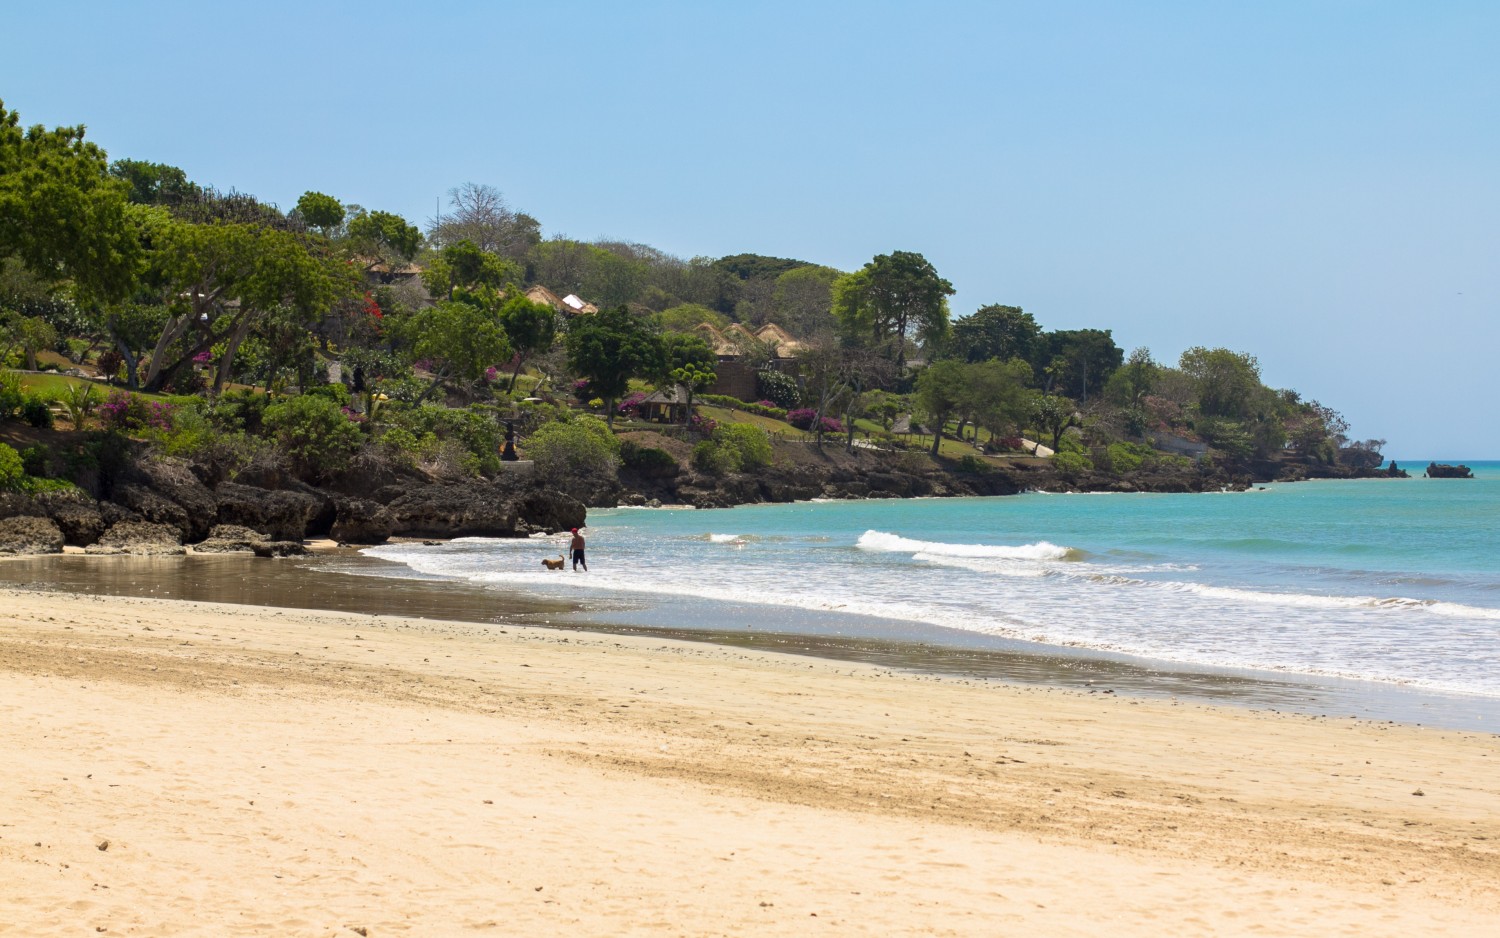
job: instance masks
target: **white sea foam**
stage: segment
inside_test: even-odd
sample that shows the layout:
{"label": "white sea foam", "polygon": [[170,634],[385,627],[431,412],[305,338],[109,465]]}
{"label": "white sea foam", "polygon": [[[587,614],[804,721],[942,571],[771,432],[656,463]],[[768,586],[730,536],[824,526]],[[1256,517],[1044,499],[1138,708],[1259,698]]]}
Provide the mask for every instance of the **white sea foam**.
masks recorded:
{"label": "white sea foam", "polygon": [[1062,547],[1044,541],[1018,546],[976,544],[956,544],[910,539],[894,534],[872,530],[868,530],[859,538],[856,546],[866,551],[922,554],[938,557],[993,558],[1040,561],[1072,559],[1076,555],[1070,548]]}
{"label": "white sea foam", "polygon": [[707,536],[712,543],[733,543],[741,540],[741,536],[734,534],[711,533]]}

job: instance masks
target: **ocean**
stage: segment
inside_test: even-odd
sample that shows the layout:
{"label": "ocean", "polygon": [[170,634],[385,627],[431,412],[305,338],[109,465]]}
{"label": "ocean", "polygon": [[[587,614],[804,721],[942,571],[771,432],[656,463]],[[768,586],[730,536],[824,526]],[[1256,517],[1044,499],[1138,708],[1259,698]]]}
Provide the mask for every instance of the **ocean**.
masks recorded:
{"label": "ocean", "polygon": [[587,574],[545,572],[539,559],[565,552],[566,535],[525,540],[462,539],[441,545],[391,544],[363,552],[382,561],[363,575],[459,581],[524,597],[580,601],[599,618],[726,632],[748,630],[916,641],[928,648],[1060,648],[1171,666],[1237,669],[1364,682],[1500,700],[1500,462],[1471,463],[1476,479],[1319,481],[1268,485],[1237,494],[1028,494],[995,498],[840,501],[748,506],[720,510],[616,509],[589,512]]}

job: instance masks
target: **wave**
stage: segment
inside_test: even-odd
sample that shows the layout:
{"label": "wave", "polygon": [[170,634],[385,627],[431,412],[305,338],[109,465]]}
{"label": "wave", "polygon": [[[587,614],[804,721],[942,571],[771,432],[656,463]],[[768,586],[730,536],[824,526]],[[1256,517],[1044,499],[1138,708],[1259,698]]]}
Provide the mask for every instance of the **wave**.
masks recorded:
{"label": "wave", "polygon": [[984,558],[1037,561],[1081,560],[1084,552],[1071,548],[1063,547],[1044,541],[1018,546],[933,542],[907,538],[891,533],[868,530],[857,540],[856,546],[860,549],[873,552],[909,553],[931,557]]}

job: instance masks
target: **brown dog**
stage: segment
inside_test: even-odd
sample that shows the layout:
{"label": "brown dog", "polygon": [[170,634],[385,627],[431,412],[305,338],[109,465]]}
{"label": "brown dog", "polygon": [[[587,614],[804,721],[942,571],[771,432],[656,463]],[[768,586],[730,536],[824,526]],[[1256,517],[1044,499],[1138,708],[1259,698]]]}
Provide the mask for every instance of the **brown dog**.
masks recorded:
{"label": "brown dog", "polygon": [[565,563],[565,558],[560,555],[557,559],[543,558],[541,562],[546,569],[559,571],[564,569]]}

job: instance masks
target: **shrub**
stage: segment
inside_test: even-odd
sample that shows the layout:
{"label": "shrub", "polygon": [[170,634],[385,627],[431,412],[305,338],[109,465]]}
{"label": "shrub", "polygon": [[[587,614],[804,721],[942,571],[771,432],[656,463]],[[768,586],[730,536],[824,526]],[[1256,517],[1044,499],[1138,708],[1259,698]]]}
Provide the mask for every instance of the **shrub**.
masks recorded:
{"label": "shrub", "polygon": [[248,390],[234,390],[222,394],[214,403],[209,413],[215,425],[227,431],[241,431],[254,434],[261,432],[263,416],[266,408],[272,401],[267,395]]}
{"label": "shrub", "polygon": [[653,447],[642,447],[630,441],[624,441],[621,445],[620,454],[623,464],[633,470],[647,476],[668,475],[674,473],[679,467],[675,458],[665,450]]}
{"label": "shrub", "polygon": [[40,395],[26,394],[21,407],[21,417],[32,427],[44,429],[50,429],[53,425],[53,415],[46,399]]}
{"label": "shrub", "polygon": [[92,383],[79,382],[68,385],[58,398],[67,411],[75,429],[82,429],[86,420],[91,416],[101,399]]}
{"label": "shrub", "polygon": [[1071,452],[1059,452],[1053,458],[1052,463],[1055,470],[1060,474],[1066,477],[1075,477],[1083,472],[1090,471],[1094,468],[1092,461],[1087,457],[1079,453]]}
{"label": "shrub", "polygon": [[796,408],[801,402],[801,396],[795,380],[789,376],[774,370],[757,371],[757,393],[763,398],[771,402],[777,407],[788,410]]}
{"label": "shrub", "polygon": [[147,429],[170,430],[176,405],[166,401],[153,401],[125,391],[113,391],[98,408],[102,422],[107,429],[119,431],[139,431]]}
{"label": "shrub", "polygon": [[341,407],[348,407],[352,400],[350,390],[343,383],[329,383],[309,388],[303,393],[313,396],[327,398]]}
{"label": "shrub", "polygon": [[543,476],[570,477],[613,476],[618,469],[620,444],[602,420],[588,415],[579,415],[569,420],[545,424],[532,434],[526,444],[527,453],[535,461],[537,472]]}
{"label": "shrub", "polygon": [[772,448],[767,434],[759,428],[745,424],[731,424],[719,428],[711,439],[702,441],[694,447],[693,463],[696,468],[714,474],[741,471],[751,471],[769,464],[772,457]]}
{"label": "shrub", "polygon": [[322,477],[344,469],[361,444],[363,436],[358,426],[348,419],[337,404],[325,397],[300,395],[278,401],[266,407],[263,418],[264,427],[300,474]]}
{"label": "shrub", "polygon": [[441,444],[451,443],[472,456],[472,460],[462,460],[453,452],[443,460],[442,472],[449,475],[460,462],[472,466],[472,473],[498,471],[500,447],[503,443],[503,429],[496,420],[492,410],[478,404],[467,409],[452,409],[432,404],[420,407],[394,410],[386,423],[409,430],[419,441],[431,435],[439,445],[425,448],[421,458],[428,460],[435,458]]}
{"label": "shrub", "polygon": [[980,457],[970,454],[966,454],[958,461],[958,469],[963,472],[977,474],[983,474],[992,471],[992,466]]}
{"label": "shrub", "polygon": [[1124,443],[1113,443],[1107,449],[1108,463],[1111,471],[1118,474],[1136,471],[1142,466],[1145,460],[1142,454],[1136,452],[1134,444]]}
{"label": "shrub", "polygon": [[26,474],[21,455],[16,449],[8,444],[0,443],[0,489],[11,491],[19,490],[23,484]]}
{"label": "shrub", "polygon": [[20,376],[13,372],[0,372],[0,420],[10,420],[19,415],[25,400],[25,393],[22,386]]}
{"label": "shrub", "polygon": [[114,349],[106,349],[99,354],[96,360],[96,367],[100,376],[111,382],[119,379],[125,363],[122,354]]}
{"label": "shrub", "polygon": [[43,477],[51,475],[52,452],[50,448],[42,443],[27,447],[19,452],[25,473],[31,476],[39,476]]}
{"label": "shrub", "polygon": [[740,468],[745,471],[753,470],[770,464],[772,457],[772,447],[768,436],[764,430],[748,424],[732,424],[720,428],[715,434],[715,438],[722,446],[731,447],[739,453]]}

